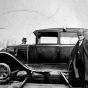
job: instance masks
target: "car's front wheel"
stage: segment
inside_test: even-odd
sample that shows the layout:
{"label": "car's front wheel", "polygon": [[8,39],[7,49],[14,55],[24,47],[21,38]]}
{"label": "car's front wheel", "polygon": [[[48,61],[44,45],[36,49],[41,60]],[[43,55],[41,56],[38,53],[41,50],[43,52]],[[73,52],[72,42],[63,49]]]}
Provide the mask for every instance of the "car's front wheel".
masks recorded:
{"label": "car's front wheel", "polygon": [[4,63],[0,63],[0,83],[3,83],[8,81],[9,80],[10,80],[11,71],[10,67],[6,64]]}

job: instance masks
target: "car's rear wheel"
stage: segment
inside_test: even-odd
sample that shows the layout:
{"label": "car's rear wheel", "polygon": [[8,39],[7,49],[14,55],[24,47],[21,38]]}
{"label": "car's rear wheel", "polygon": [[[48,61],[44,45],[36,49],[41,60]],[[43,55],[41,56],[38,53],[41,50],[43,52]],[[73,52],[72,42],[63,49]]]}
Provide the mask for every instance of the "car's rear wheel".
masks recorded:
{"label": "car's rear wheel", "polygon": [[0,83],[3,83],[8,81],[9,80],[10,80],[11,71],[9,66],[8,65],[4,63],[0,63]]}

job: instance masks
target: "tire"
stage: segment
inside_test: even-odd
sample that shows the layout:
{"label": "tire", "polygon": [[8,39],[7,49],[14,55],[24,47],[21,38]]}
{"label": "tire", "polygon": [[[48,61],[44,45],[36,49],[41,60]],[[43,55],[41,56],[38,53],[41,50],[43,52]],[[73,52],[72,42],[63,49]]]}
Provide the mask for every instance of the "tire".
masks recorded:
{"label": "tire", "polygon": [[7,64],[3,63],[0,63],[0,83],[4,83],[9,81],[11,77],[10,78],[11,73],[11,69],[10,68]]}

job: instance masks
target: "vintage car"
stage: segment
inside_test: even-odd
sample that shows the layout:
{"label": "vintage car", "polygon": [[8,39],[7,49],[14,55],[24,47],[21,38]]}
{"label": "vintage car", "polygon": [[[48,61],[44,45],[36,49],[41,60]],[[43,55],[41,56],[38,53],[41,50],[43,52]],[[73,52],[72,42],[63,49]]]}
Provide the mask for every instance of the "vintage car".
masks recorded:
{"label": "vintage car", "polygon": [[[81,29],[79,28],[47,28],[49,29],[44,29],[36,30],[33,32],[36,38],[36,40],[35,44],[31,45],[27,44],[21,45],[23,44],[17,45],[7,46],[6,50],[5,51],[1,51],[0,54],[1,59],[0,60],[0,83],[8,81],[11,77],[12,74],[21,70],[24,70],[28,73],[26,74],[32,75],[29,73],[36,72],[44,75],[48,73],[50,74],[50,78],[53,78],[53,74],[56,78],[54,79],[59,79],[58,74],[60,74],[60,72],[63,72],[65,75],[67,79],[68,77],[68,69],[69,63],[71,52],[78,39],[77,34],[77,30]],[[31,74],[34,76],[36,76],[36,74]],[[44,73],[45,71],[45,74]],[[38,74],[37,75],[38,77]],[[39,76],[40,78],[40,75]]]}

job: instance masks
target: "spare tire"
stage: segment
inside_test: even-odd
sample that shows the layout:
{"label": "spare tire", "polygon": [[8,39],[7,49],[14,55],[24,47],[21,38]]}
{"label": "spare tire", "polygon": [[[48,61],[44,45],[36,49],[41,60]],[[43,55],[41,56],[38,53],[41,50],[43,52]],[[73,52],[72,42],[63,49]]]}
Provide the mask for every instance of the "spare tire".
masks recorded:
{"label": "spare tire", "polygon": [[4,83],[10,80],[11,71],[10,67],[6,64],[4,63],[0,63],[0,83]]}

